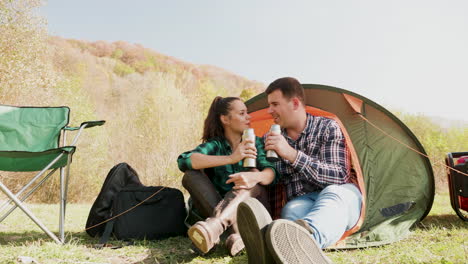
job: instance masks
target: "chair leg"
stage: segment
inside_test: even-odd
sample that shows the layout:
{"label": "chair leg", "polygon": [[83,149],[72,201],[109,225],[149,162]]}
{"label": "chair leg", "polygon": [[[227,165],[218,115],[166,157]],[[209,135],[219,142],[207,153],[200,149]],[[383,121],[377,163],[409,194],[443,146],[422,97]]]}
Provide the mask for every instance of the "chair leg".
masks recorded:
{"label": "chair leg", "polygon": [[[33,179],[26,184],[18,193],[17,195],[19,195],[29,187],[34,182],[45,172],[54,164],[65,154],[62,153],[59,155],[53,160],[43,169],[37,174],[33,177]],[[0,210],[1,211],[3,211],[3,208],[7,206],[12,201],[10,198],[10,200],[3,204]],[[8,212],[7,216],[9,214]],[[4,219],[3,217],[2,220]]]}
{"label": "chair leg", "polygon": [[[22,189],[17,193],[14,195],[22,202],[23,202],[33,194],[37,189],[43,185],[43,183],[58,169],[54,169],[41,179],[39,183],[38,183],[28,192],[22,196],[22,194],[25,190],[26,188],[30,186],[30,182],[31,183],[37,179],[37,176],[33,179]],[[18,207],[11,199],[4,204],[0,210],[0,212],[4,211],[3,207],[7,207],[11,202],[13,204],[12,205],[8,211],[3,215],[0,218],[0,223]]]}
{"label": "chair leg", "polygon": [[59,227],[59,231],[60,239],[64,244],[65,240],[64,227],[65,221],[66,205],[68,186],[69,173],[70,163],[70,155],[69,157],[68,155],[66,168],[62,167],[60,169],[60,212]]}
{"label": "chair leg", "polygon": [[70,170],[71,158],[72,157],[68,156],[66,168],[65,175],[66,175],[65,182],[65,208],[64,213],[66,213],[66,204],[68,192],[68,188],[70,175]]}
{"label": "chair leg", "polygon": [[40,220],[36,218],[32,212],[26,207],[24,205],[14,194],[10,192],[8,188],[0,182],[0,188],[17,206],[34,222],[50,237],[57,243],[60,244],[64,244],[56,236],[45,227]]}
{"label": "chair leg", "polygon": [[[18,197],[27,189],[38,179],[57,161],[59,160],[59,158],[63,155],[60,155],[51,162],[48,166],[43,169],[32,178],[16,195]],[[0,208],[0,211],[3,211],[5,207],[7,207],[11,202],[11,200],[7,200]],[[57,169],[54,169],[53,172],[52,172],[48,174],[52,174]],[[47,178],[49,175],[45,177]]]}
{"label": "chair leg", "polygon": [[65,211],[65,185],[65,180],[64,169],[63,166],[60,170],[60,206],[59,225],[59,233],[60,239],[63,243],[64,241],[64,231]]}
{"label": "chair leg", "polygon": [[[65,153],[61,153],[42,170],[24,187],[19,191],[17,195],[13,194],[7,187],[0,182],[0,189],[8,196],[10,200],[5,203],[2,207],[2,209],[7,206],[13,201],[14,205],[7,213],[0,218],[0,222],[4,220],[16,207],[20,207],[28,217],[32,220],[48,235],[56,242],[60,244],[63,244],[65,240],[64,233],[65,208],[66,200],[66,193],[67,187],[64,185],[68,184],[68,169],[67,171],[67,175],[65,175],[63,166],[60,171],[60,207],[59,230],[59,235],[61,239],[59,239],[43,225],[41,221],[35,217],[32,213],[22,202],[26,199],[38,188],[43,184],[48,177],[54,173],[56,169],[51,172],[32,188],[33,189],[24,195],[23,197],[18,197],[28,188],[46,171],[62,157]],[[70,155],[68,155],[67,160],[67,168],[70,164]]]}

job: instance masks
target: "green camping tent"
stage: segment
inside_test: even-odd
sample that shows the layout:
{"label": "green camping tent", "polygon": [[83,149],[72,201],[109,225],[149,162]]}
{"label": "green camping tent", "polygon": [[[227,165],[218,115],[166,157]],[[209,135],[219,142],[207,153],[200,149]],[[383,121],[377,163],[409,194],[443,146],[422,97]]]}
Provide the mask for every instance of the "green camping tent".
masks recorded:
{"label": "green camping tent", "polygon": [[[349,248],[375,246],[395,242],[407,236],[410,232],[410,228],[425,217],[429,212],[432,206],[434,195],[434,178],[430,161],[422,155],[425,151],[415,135],[396,117],[380,105],[362,96],[343,89],[322,85],[304,84],[307,109],[309,113],[335,119],[339,122],[346,137],[351,154],[353,167],[356,172],[359,185],[364,197],[364,203],[360,221],[352,230],[344,235],[340,242],[335,245],[336,248]],[[252,125],[258,136],[262,136],[269,128],[273,122],[267,111],[268,106],[266,94],[262,93],[247,101],[246,105],[252,118]]]}

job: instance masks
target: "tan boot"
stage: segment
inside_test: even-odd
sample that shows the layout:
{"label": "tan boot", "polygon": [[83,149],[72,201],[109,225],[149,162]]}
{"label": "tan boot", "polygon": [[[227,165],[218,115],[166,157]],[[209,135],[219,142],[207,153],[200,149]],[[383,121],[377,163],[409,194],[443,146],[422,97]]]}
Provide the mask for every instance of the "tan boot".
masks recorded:
{"label": "tan boot", "polygon": [[195,247],[196,247],[204,254],[208,253],[215,245],[219,243],[219,239],[220,235],[225,231],[218,218],[208,218],[204,221],[199,221],[189,229],[188,234],[189,237],[193,243]]}
{"label": "tan boot", "polygon": [[[216,190],[208,176],[201,171],[197,170],[190,170],[185,172],[182,180],[182,184],[189,192],[195,207],[201,215],[203,217],[208,217],[212,215],[216,206],[219,204],[222,198]],[[188,231],[188,235],[196,249],[202,254],[206,254],[211,249],[219,242],[219,237],[225,229],[217,218],[208,218],[204,221],[200,221],[194,224]]]}
{"label": "tan boot", "polygon": [[188,234],[194,245],[202,254],[208,253],[219,241],[221,236],[225,230],[231,227],[231,234],[226,241],[226,245],[231,255],[237,255],[244,247],[244,246],[237,229],[237,207],[243,201],[251,197],[257,197],[262,200],[266,200],[266,189],[262,186],[258,185],[248,190],[233,190],[225,194],[222,200],[210,180],[206,175],[199,171],[187,171],[184,176],[182,181],[183,185],[190,193],[196,208],[206,215],[212,210],[212,212],[208,215],[212,216],[203,221],[199,221],[189,229]]}
{"label": "tan boot", "polygon": [[[225,230],[236,223],[236,212],[238,204],[243,200],[250,196],[251,190],[237,190],[228,192],[225,196],[216,206],[213,212],[213,216],[208,218],[204,221],[199,221],[189,229],[188,234],[194,245],[202,254],[208,253],[215,245],[219,243],[220,237]],[[237,241],[236,236],[232,236],[229,241],[229,245],[225,244],[231,252],[230,248],[234,249],[233,253],[237,253],[234,247],[239,247],[239,241]]]}

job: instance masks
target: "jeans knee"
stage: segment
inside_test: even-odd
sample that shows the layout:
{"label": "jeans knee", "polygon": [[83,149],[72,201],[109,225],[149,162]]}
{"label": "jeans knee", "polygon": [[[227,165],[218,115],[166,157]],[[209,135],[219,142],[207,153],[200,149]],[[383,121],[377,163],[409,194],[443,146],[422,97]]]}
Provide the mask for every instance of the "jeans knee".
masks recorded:
{"label": "jeans knee", "polygon": [[281,218],[291,220],[293,221],[301,218],[303,209],[302,209],[304,205],[302,201],[297,201],[291,200],[293,201],[288,202],[283,208],[281,212]]}
{"label": "jeans knee", "polygon": [[348,201],[352,192],[350,191],[349,186],[343,185],[330,185],[325,188],[324,188],[320,194],[320,196],[325,197],[329,199],[334,200],[341,203],[344,202]]}
{"label": "jeans knee", "polygon": [[326,187],[321,191],[322,196],[323,194],[327,194],[340,196],[338,194],[342,192],[343,191],[343,187],[340,185],[330,185]]}
{"label": "jeans knee", "polygon": [[293,220],[295,213],[294,215],[294,210],[291,210],[290,207],[289,208],[287,204],[282,208],[281,213],[281,218],[284,219]]}

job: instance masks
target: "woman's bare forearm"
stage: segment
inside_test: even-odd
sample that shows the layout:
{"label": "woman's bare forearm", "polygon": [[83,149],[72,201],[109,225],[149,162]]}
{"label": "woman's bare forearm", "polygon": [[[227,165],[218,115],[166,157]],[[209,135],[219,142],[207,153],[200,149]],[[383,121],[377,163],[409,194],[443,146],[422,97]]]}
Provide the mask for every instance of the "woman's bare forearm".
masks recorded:
{"label": "woman's bare forearm", "polygon": [[221,156],[207,155],[199,153],[193,153],[190,157],[193,169],[202,169],[232,164],[232,160],[231,156]]}

